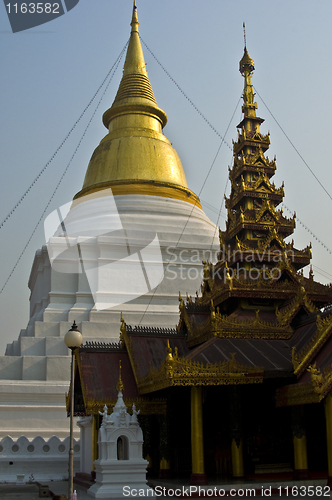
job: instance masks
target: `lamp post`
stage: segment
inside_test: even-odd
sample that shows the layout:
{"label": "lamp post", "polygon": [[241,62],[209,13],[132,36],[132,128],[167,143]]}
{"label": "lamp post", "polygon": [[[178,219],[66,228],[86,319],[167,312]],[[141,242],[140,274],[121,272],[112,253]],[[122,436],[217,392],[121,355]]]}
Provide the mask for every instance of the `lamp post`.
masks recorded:
{"label": "lamp post", "polygon": [[68,500],[72,500],[73,494],[73,469],[74,463],[73,458],[73,424],[74,402],[74,353],[75,349],[82,345],[82,335],[78,329],[75,320],[71,328],[64,337],[64,341],[66,345],[71,351],[71,369],[70,392],[70,438],[69,461],[69,467],[68,490]]}

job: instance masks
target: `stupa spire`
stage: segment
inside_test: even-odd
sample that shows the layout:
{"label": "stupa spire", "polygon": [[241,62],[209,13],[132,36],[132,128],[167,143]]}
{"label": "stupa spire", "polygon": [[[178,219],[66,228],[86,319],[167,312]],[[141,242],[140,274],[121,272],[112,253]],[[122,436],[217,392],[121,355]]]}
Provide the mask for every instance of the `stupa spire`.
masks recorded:
{"label": "stupa spire", "polygon": [[162,110],[158,108],[146,69],[146,65],[139,35],[137,9],[136,3],[134,1],[131,25],[131,33],[124,65],[122,79],[116,96],[112,108],[105,113],[103,119],[104,124],[108,129],[110,115],[110,111],[118,105],[123,103],[124,99],[131,99],[130,104],[139,104],[138,99],[145,99],[153,102],[149,103],[155,107],[163,128],[167,122],[167,116]]}
{"label": "stupa spire", "polygon": [[132,28],[132,34],[135,30],[138,34],[138,28],[139,24],[137,15],[137,11],[136,0],[134,0],[133,7],[133,11],[131,24]]}

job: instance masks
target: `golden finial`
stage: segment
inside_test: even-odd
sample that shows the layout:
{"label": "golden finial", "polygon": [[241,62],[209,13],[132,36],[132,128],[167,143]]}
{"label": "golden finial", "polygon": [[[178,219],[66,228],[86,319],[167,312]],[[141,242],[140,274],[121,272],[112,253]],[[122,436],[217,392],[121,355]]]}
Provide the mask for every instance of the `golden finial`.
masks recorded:
{"label": "golden finial", "polygon": [[166,360],[168,363],[172,363],[173,360],[172,349],[170,346],[169,340],[167,338],[166,353]]}
{"label": "golden finial", "polygon": [[133,8],[132,21],[131,20],[132,31],[130,32],[137,32],[138,34],[138,28],[139,24],[137,15],[137,11],[136,0],[134,0]]}
{"label": "golden finial", "polygon": [[123,391],[124,387],[121,376],[121,368],[122,368],[121,364],[121,360],[119,360],[119,376],[118,383],[116,387],[117,391]]}
{"label": "golden finial", "polygon": [[244,103],[242,110],[245,115],[255,116],[255,109],[257,108],[257,104],[254,101],[254,93],[251,80],[251,76],[255,68],[253,59],[249,55],[246,45],[246,38],[245,23],[243,23],[244,37],[244,53],[242,58],[239,64],[239,70],[245,80],[244,87],[243,97]]}
{"label": "golden finial", "polygon": [[244,49],[244,54],[240,62],[239,66],[239,70],[244,77],[248,77],[251,75],[255,68],[253,59],[250,57],[246,47],[246,45]]}
{"label": "golden finial", "polygon": [[314,276],[313,269],[312,265],[310,265],[309,278],[311,280],[313,280]]}
{"label": "golden finial", "polygon": [[216,320],[215,319],[215,309],[213,301],[213,299],[211,299],[210,302],[210,316],[212,321]]}
{"label": "golden finial", "polygon": [[173,366],[174,362],[172,353],[172,349],[170,346],[169,340],[167,340],[166,353],[166,361],[165,359],[166,367],[166,371],[167,375],[169,378],[173,378]]}

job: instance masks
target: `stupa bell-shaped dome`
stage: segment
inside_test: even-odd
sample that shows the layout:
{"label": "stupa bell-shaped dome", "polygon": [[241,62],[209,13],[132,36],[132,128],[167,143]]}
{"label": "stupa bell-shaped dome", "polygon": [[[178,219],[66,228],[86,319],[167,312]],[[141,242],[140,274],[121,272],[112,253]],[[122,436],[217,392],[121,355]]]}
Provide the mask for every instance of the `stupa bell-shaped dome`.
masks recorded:
{"label": "stupa bell-shaped dome", "polygon": [[141,194],[174,198],[187,201],[200,207],[200,203],[196,195],[188,189],[186,178],[182,165],[177,153],[162,131],[167,121],[166,113],[158,107],[147,73],[141,43],[139,38],[138,27],[137,9],[134,3],[131,25],[131,34],[125,61],[122,79],[116,96],[112,106],[103,114],[103,122],[109,132],[102,140],[92,155],[86,174],[82,189],[74,198],[77,199],[83,196],[106,189],[111,187],[113,195],[132,194]]}

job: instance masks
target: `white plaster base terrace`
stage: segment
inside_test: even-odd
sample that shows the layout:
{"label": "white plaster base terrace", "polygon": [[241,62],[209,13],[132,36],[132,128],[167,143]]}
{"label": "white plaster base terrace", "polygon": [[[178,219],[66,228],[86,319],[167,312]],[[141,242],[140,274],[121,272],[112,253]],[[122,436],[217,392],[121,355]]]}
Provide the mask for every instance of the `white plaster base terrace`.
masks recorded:
{"label": "white plaster base terrace", "polygon": [[[7,346],[6,355],[0,357],[0,438],[10,434],[14,438],[24,435],[30,439],[37,435],[47,438],[54,434],[61,438],[69,434],[69,422],[65,410],[65,394],[68,390],[70,374],[70,354],[62,339],[75,320],[83,336],[83,341],[92,340],[106,342],[119,342],[120,311],[128,324],[175,328],[179,316],[178,303],[179,290],[184,297],[187,292],[193,296],[202,284],[202,259],[211,260],[219,247],[218,230],[201,209],[187,202],[161,197],[137,195],[123,195],[114,197],[124,228],[139,228],[139,235],[145,229],[158,235],[162,254],[165,277],[157,288],[142,296],[111,309],[97,311],[85,275],[56,272],[50,265],[46,246],[36,252],[29,281],[30,295],[30,318],[26,329],[22,330],[18,339]],[[99,234],[107,225],[107,215],[97,201],[94,211],[89,213],[98,227]],[[102,253],[104,243],[101,235],[100,240],[100,250]],[[79,429],[75,427],[75,437],[79,439]],[[136,251],[134,241],[130,252]],[[59,245],[63,244],[63,238],[59,238]],[[137,240],[137,249],[142,244]]]}
{"label": "white plaster base terrace", "polygon": [[[63,480],[68,478],[68,469],[69,437],[63,440],[55,436],[47,440],[37,435],[32,441],[23,436],[15,440],[8,436],[0,440],[0,482],[10,482],[25,483],[35,481],[52,481]],[[74,444],[74,468],[75,472],[79,470],[79,464],[80,448],[79,444],[75,439]]]}

